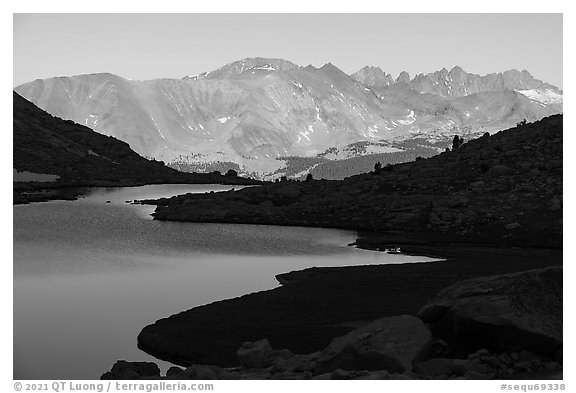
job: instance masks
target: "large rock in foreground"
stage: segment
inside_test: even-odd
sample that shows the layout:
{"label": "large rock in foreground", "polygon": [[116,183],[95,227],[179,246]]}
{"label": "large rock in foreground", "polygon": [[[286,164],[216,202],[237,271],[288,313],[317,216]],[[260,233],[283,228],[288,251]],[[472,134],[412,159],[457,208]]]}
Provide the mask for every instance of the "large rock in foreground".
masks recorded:
{"label": "large rock in foreground", "polygon": [[331,343],[322,353],[316,364],[315,373],[322,374],[339,369],[346,370],[386,370],[392,372],[398,372],[411,371],[413,362],[418,360],[431,348],[431,333],[421,320],[413,316],[403,315],[378,319],[367,325],[351,332],[344,336],[335,338]]}
{"label": "large rock in foreground", "polygon": [[272,347],[267,339],[265,339],[255,342],[245,342],[242,346],[237,352],[237,355],[242,365],[246,368],[263,368],[267,361],[269,356],[273,351]]}
{"label": "large rock in foreground", "polygon": [[123,360],[118,360],[113,366],[111,370],[104,373],[100,378],[102,380],[131,380],[145,378],[155,378],[160,377],[160,370],[157,364],[153,362],[130,362]]}
{"label": "large rock in foreground", "polygon": [[487,348],[498,351],[517,351],[523,349],[531,350],[540,353],[552,353],[562,345],[562,267],[549,267],[547,268],[523,272],[478,278],[459,282],[443,290],[428,304],[422,308],[418,315],[423,320],[429,324],[435,336],[445,339],[456,349],[465,352],[470,352],[479,348]]}

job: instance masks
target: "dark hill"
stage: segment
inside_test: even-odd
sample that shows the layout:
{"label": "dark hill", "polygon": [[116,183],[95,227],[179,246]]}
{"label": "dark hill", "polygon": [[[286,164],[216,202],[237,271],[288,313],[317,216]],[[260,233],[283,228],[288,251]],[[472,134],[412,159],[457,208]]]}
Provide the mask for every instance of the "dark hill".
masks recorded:
{"label": "dark hill", "polygon": [[378,232],[400,231],[407,233],[423,233],[438,241],[560,247],[562,235],[562,115],[555,115],[536,122],[524,124],[491,136],[487,135],[464,144],[455,151],[446,152],[434,157],[382,168],[380,171],[351,177],[342,181],[315,180],[310,182],[289,182],[270,184],[262,187],[214,195],[185,195],[157,201],[158,207],[154,215],[156,219],[167,220],[331,227]]}
{"label": "dark hill", "polygon": [[166,183],[202,183],[253,184],[258,183],[249,179],[211,174],[182,173],[165,166],[163,162],[147,160],[133,151],[128,144],[115,138],[97,133],[86,127],[73,122],[55,117],[40,109],[14,92],[13,97],[13,168],[19,171],[55,175],[59,177],[56,181],[43,183],[35,182],[14,182],[14,202],[25,202],[34,199],[21,192],[42,188],[53,188],[77,186],[125,186]]}

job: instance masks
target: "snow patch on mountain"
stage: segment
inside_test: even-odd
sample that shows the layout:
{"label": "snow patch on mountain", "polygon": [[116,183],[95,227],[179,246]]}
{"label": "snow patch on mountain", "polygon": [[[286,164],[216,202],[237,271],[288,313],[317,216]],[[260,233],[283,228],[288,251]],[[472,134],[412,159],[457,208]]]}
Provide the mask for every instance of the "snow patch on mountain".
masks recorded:
{"label": "snow patch on mountain", "polygon": [[414,111],[410,111],[410,113],[407,117],[406,115],[406,119],[399,119],[398,122],[403,125],[409,125],[415,122],[416,120],[415,116]]}
{"label": "snow patch on mountain", "polygon": [[522,94],[531,99],[545,104],[561,104],[563,101],[563,95],[550,89],[529,89],[525,90],[516,90],[517,92]]}
{"label": "snow patch on mountain", "polygon": [[298,179],[306,176],[315,168],[320,164],[318,163],[316,163],[308,168],[301,171],[291,176],[290,177],[294,179]]}
{"label": "snow patch on mountain", "polygon": [[262,66],[258,66],[250,68],[253,70],[267,70],[276,71],[276,68],[273,67],[269,65],[266,65]]}

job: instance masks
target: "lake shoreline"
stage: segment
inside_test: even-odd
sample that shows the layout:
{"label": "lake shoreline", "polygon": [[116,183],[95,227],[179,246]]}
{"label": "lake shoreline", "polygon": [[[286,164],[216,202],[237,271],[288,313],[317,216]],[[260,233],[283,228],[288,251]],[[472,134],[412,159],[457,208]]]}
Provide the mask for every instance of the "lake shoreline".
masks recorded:
{"label": "lake shoreline", "polygon": [[81,182],[70,184],[30,182],[13,182],[13,205],[17,205],[58,200],[76,200],[83,195],[82,189],[103,188],[132,187],[139,187],[149,185],[176,185],[180,184],[193,185],[237,185],[241,186],[252,185],[262,185],[261,181],[240,177],[227,177],[226,181],[214,182],[213,179],[206,179],[206,182],[182,182],[181,179],[172,182],[168,181],[152,182],[126,181],[122,182],[94,181]]}
{"label": "lake shoreline", "polygon": [[[562,250],[541,248],[509,248],[479,246],[410,244],[400,242],[398,236],[379,244],[384,247],[390,245],[400,246],[406,254],[444,258],[445,261],[409,264],[310,268],[277,275],[277,279],[282,285],[274,289],[250,294],[193,308],[160,320],[144,328],[138,336],[138,346],[145,352],[157,358],[183,366],[199,363],[230,367],[237,365],[236,351],[243,342],[267,338],[275,348],[284,348],[303,354],[315,352],[325,347],[332,338],[345,334],[363,323],[387,316],[406,314],[413,315],[442,289],[456,282],[471,278],[522,271],[562,264]],[[365,235],[354,244],[359,247],[374,249],[377,240]]]}

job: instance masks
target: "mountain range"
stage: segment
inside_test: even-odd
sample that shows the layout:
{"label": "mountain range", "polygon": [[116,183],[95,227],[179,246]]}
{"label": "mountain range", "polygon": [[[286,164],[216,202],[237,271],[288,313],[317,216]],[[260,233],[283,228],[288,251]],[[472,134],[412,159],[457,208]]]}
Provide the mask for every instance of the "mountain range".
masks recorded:
{"label": "mountain range", "polygon": [[[228,64],[216,70],[178,79],[131,80],[107,73],[59,77],[33,81],[16,87],[15,91],[52,115],[75,121],[103,134],[113,136],[128,143],[133,150],[146,157],[164,161],[170,166],[183,170],[194,171],[233,168],[242,173],[263,178],[278,177],[289,173],[294,177],[304,176],[315,164],[296,172],[291,166],[291,157],[318,158],[335,162],[360,156],[404,153],[408,160],[418,155],[432,155],[444,150],[455,134],[469,137],[510,127],[523,120],[531,122],[562,111],[563,93],[559,88],[536,79],[527,71],[513,70],[482,76],[466,72],[459,67],[411,77],[404,71],[395,79],[377,67],[366,67],[350,76],[329,62],[320,68],[310,66],[303,67],[282,59],[250,58]],[[407,146],[418,146],[414,153]]]}

